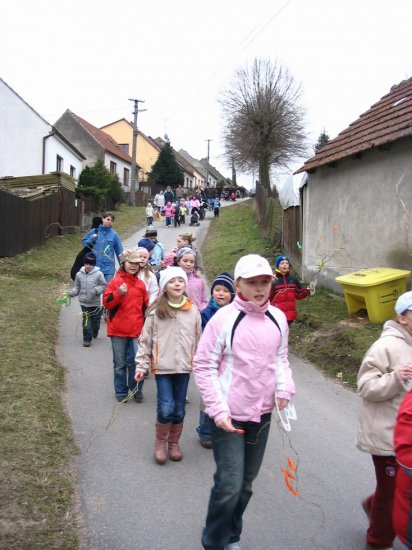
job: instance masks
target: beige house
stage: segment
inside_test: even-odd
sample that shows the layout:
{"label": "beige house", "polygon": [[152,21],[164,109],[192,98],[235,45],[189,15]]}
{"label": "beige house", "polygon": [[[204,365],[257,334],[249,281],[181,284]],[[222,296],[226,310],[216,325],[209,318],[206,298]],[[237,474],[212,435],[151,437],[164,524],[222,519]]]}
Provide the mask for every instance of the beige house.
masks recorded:
{"label": "beige house", "polygon": [[[139,167],[138,174],[138,182],[146,182],[149,174],[158,157],[161,148],[157,142],[139,130],[138,131],[136,146],[136,162]],[[100,129],[112,137],[121,146],[123,150],[131,156],[133,147],[133,124],[123,118],[100,128]]]}
{"label": "beige house", "polygon": [[412,258],[412,77],[392,87],[390,91],[337,136],[325,145],[296,172],[307,172],[307,180],[300,193],[300,204],[303,228],[301,245],[303,275],[306,281],[316,276],[320,284],[339,291],[340,287],[335,281],[335,276],[344,275],[365,268],[381,267],[386,268],[411,269]]}

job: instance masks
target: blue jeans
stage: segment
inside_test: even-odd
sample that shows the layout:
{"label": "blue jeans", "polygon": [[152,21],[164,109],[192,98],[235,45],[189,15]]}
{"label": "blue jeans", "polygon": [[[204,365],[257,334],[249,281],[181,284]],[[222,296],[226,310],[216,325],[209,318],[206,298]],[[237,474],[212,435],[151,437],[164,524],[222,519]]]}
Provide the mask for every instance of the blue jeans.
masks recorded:
{"label": "blue jeans", "polygon": [[94,334],[98,332],[100,328],[102,312],[102,308],[99,306],[88,307],[81,305],[82,313],[82,317],[83,339],[84,342],[91,342]]}
{"label": "blue jeans", "polygon": [[136,344],[137,338],[117,337],[112,336],[111,339],[113,356],[114,378],[114,388],[116,397],[127,397],[129,389],[133,392],[136,387],[136,381],[134,380],[135,370],[135,361],[131,365],[127,363],[127,349],[130,342],[134,347],[134,355],[136,352]]}
{"label": "blue jeans", "polygon": [[171,422],[176,425],[184,421],[185,414],[185,402],[190,375],[188,372],[181,374],[175,374],[155,375],[157,390],[157,421],[163,424]]}
{"label": "blue jeans", "polygon": [[199,416],[199,424],[196,430],[201,440],[211,440],[210,417],[205,412],[201,410]]}
{"label": "blue jeans", "polygon": [[[126,354],[126,363],[130,368],[130,366],[135,369],[135,358],[137,350],[137,343],[134,342],[132,338],[130,340],[127,347]],[[144,381],[144,379],[138,383],[138,390],[141,391],[143,387]]]}
{"label": "blue jeans", "polygon": [[242,516],[252,495],[252,483],[258,475],[263,458],[270,428],[271,414],[264,414],[259,423],[232,421],[234,426],[245,430],[245,435],[230,433],[216,427],[215,423],[211,420],[211,428],[214,457],[217,469],[214,475],[214,486],[211,491],[205,527],[202,536],[202,545],[205,550],[223,550],[227,544],[239,541],[242,529]]}

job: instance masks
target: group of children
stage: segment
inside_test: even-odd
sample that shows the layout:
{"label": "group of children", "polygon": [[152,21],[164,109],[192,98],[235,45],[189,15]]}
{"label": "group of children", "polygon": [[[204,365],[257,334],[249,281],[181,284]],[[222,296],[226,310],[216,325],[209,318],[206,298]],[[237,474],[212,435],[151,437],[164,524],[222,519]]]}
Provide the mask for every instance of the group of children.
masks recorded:
{"label": "group of children", "polygon": [[[76,275],[70,296],[78,295],[84,319],[83,326],[84,346],[97,337],[101,319],[96,313],[103,293],[103,305],[108,310],[107,333],[112,341],[115,395],[118,401],[130,400],[129,393],[140,403],[145,374],[154,373],[157,390],[154,459],[159,464],[183,459],[180,441],[184,423],[186,398],[190,375],[193,371],[202,402],[197,430],[202,447],[213,449],[216,468],[202,540],[204,550],[237,550],[241,548],[242,517],[252,493],[251,487],[262,463],[273,409],[283,410],[295,392],[288,360],[288,328],[296,318],[296,301],[310,295],[309,287],[302,287],[298,279],[291,274],[287,256],[277,257],[275,274],[266,259],[252,253],[243,257],[236,264],[233,277],[228,273],[221,273],[213,280],[209,300],[202,271],[202,257],[194,247],[195,235],[188,233],[179,235],[174,249],[165,255],[154,227],[149,227],[135,249],[123,251],[120,257],[120,269],[108,283],[96,265],[96,256],[91,252],[84,256],[84,265]],[[382,334],[365,355],[358,376],[358,392],[361,398],[357,444],[358,448],[372,455],[376,478],[376,489],[362,504],[369,520],[365,549],[391,549],[396,533],[408,547],[412,549],[412,391],[412,296],[410,292],[399,297],[395,307],[396,318],[385,323]]]}

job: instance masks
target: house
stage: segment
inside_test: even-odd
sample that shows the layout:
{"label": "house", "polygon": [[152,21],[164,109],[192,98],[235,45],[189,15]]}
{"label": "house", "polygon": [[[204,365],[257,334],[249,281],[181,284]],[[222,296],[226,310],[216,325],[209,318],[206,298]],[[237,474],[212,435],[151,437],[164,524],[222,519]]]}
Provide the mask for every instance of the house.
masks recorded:
{"label": "house", "polygon": [[[139,167],[138,174],[138,180],[140,185],[148,180],[148,176],[159,155],[161,148],[157,142],[138,130],[136,142],[136,162]],[[132,155],[133,147],[133,124],[124,118],[101,127],[101,130],[110,135],[122,148],[127,154]]]}
{"label": "house", "polygon": [[302,273],[306,281],[316,276],[321,285],[338,291],[342,290],[334,278],[365,268],[382,267],[410,269],[412,259],[412,77],[392,87],[390,91],[336,137],[330,141],[294,173],[307,172],[307,180],[301,191],[302,225]]}
{"label": "house", "polygon": [[76,146],[60,133],[57,128],[51,125],[9,86],[5,81],[0,78],[0,177],[18,177],[47,174],[54,172],[67,173],[76,180],[82,168],[82,163],[85,159],[80,147]]}
{"label": "house", "polygon": [[207,174],[206,168],[203,165],[199,160],[193,158],[186,150],[180,149],[178,152],[180,156],[190,163],[193,168],[193,188],[204,188],[206,180]]}
{"label": "house", "polygon": [[64,114],[56,121],[55,126],[70,142],[83,151],[86,156],[85,166],[92,166],[99,160],[103,161],[107,169],[114,174],[117,174],[123,190],[126,192],[130,191],[130,182],[132,158],[111,136],[101,130],[67,109]]}
{"label": "house", "polygon": [[223,181],[226,185],[228,183],[226,178],[213,166],[208,162],[207,158],[204,158],[199,161],[203,166],[207,172],[207,184],[211,187],[216,187],[216,185],[219,181]]}

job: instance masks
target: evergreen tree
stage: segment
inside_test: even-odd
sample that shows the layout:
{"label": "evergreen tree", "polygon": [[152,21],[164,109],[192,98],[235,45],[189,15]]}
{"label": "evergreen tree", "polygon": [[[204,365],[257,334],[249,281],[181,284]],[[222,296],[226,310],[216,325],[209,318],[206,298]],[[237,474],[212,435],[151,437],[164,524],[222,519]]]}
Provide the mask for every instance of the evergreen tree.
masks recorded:
{"label": "evergreen tree", "polygon": [[320,150],[325,144],[329,142],[330,139],[329,136],[324,129],[322,133],[320,135],[316,144],[315,145],[315,150],[316,152]]}
{"label": "evergreen tree", "polygon": [[76,193],[77,197],[81,195],[94,197],[101,203],[103,203],[103,199],[109,198],[113,201],[114,205],[122,199],[122,192],[118,176],[112,173],[107,169],[102,161],[98,160],[92,167],[88,166],[84,168],[79,177]]}
{"label": "evergreen tree", "polygon": [[157,160],[153,166],[149,176],[149,183],[156,184],[166,187],[167,186],[176,187],[184,184],[184,176],[181,169],[177,163],[171,146],[169,141],[166,141],[160,152]]}

